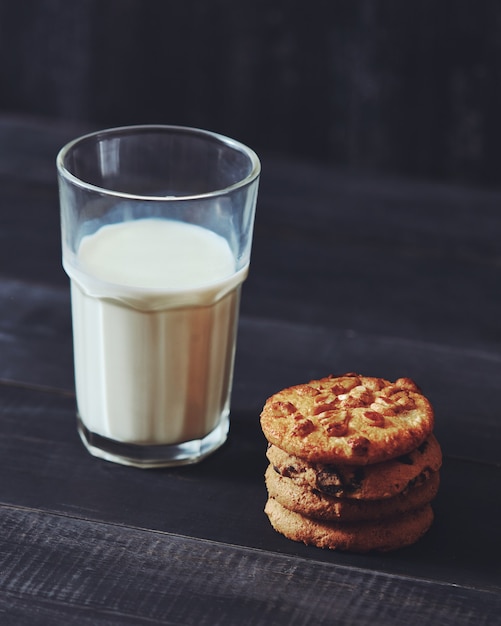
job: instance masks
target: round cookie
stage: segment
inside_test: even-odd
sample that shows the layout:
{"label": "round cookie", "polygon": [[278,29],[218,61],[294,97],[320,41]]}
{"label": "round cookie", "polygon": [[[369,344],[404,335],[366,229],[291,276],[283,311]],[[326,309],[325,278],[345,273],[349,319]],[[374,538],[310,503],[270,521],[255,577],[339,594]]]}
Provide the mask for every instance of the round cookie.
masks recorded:
{"label": "round cookie", "polygon": [[266,503],[265,512],[275,530],[292,540],[323,548],[361,553],[372,551],[384,552],[408,546],[416,542],[431,526],[433,519],[433,511],[429,504],[419,509],[384,520],[352,522],[330,522],[314,520],[291,511],[285,508],[273,498],[269,498]]}
{"label": "round cookie", "polygon": [[279,474],[294,481],[298,486],[308,486],[326,495],[363,500],[389,498],[404,492],[409,488],[425,481],[431,473],[439,470],[442,464],[442,454],[440,446],[433,433],[419,446],[407,454],[388,461],[364,466],[321,464],[311,464],[298,457],[291,456],[273,444],[269,446],[266,455],[271,464]]}
{"label": "round cookie", "polygon": [[328,377],[291,387],[278,392],[267,400],[261,414],[261,427],[267,440],[291,455],[300,457],[311,463],[330,463],[363,465],[382,462],[408,453],[419,445],[431,434],[434,424],[434,414],[431,405],[412,380],[402,377],[393,383],[385,379],[352,374],[337,377]]}
{"label": "round cookie", "polygon": [[269,496],[273,498],[285,508],[310,518],[321,520],[334,520],[348,522],[367,520],[378,520],[401,514],[421,507],[430,502],[436,495],[438,491],[440,480],[438,472],[433,472],[429,479],[423,484],[411,489],[407,493],[380,500],[371,500],[367,501],[334,497],[325,495],[308,486],[300,487],[292,480],[277,474],[270,464],[265,472],[265,480]]}

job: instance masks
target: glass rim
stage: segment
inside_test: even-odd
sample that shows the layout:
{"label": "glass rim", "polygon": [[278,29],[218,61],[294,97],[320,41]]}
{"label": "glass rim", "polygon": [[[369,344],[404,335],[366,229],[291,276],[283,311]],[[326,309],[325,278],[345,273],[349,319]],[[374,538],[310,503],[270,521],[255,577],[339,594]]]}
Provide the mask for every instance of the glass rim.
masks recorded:
{"label": "glass rim", "polygon": [[[161,201],[207,199],[227,194],[251,184],[259,177],[261,170],[260,160],[255,151],[244,144],[227,136],[211,131],[189,126],[156,124],[143,124],[112,127],[84,134],[66,143],[59,151],[56,158],[57,169],[60,176],[77,187],[105,195],[120,198],[144,201]],[[154,131],[161,132],[186,133],[214,140],[220,144],[244,154],[250,160],[251,170],[247,176],[230,185],[207,192],[194,194],[168,195],[157,196],[153,195],[137,194],[109,189],[85,181],[74,174],[65,166],[64,161],[70,151],[83,142],[101,136],[115,136]]]}

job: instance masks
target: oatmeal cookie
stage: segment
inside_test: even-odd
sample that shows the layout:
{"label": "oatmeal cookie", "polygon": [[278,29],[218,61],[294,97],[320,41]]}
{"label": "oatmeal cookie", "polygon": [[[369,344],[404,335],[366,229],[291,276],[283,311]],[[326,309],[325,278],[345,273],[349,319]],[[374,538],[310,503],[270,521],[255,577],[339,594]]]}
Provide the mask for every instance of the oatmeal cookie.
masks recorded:
{"label": "oatmeal cookie", "polygon": [[291,387],[278,392],[267,400],[261,414],[261,427],[268,441],[291,455],[299,457],[311,463],[325,463],[363,465],[381,462],[407,454],[420,445],[432,432],[434,424],[434,414],[430,403],[410,378],[399,378],[394,383],[384,379],[354,374],[346,374],[338,377],[331,376]]}

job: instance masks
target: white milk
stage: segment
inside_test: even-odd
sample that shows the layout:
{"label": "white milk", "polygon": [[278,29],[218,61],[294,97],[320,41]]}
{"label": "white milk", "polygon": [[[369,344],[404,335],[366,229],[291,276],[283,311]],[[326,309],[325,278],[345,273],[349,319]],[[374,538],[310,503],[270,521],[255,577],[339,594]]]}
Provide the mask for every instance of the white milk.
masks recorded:
{"label": "white milk", "polygon": [[235,261],[226,240],[212,232],[197,226],[161,219],[142,219],[102,227],[95,234],[82,238],[75,265],[64,263],[71,280],[76,386],[79,415],[85,426],[93,433],[122,442],[141,444],[171,444],[202,438],[216,427],[222,417],[228,415],[240,287],[248,269],[235,273]]}

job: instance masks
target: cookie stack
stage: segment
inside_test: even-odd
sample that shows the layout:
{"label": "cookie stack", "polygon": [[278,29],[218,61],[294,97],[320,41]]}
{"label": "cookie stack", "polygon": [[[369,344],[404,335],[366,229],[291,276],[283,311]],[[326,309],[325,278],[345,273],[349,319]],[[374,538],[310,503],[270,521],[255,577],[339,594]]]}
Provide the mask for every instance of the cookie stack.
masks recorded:
{"label": "cookie stack", "polygon": [[430,503],[437,494],[442,456],[440,446],[433,433],[434,417],[432,406],[411,379],[401,378],[393,382],[384,379],[349,373],[338,377],[331,376],[282,390],[268,399],[261,414],[261,425],[268,442],[267,457],[270,463],[265,476],[268,495],[265,511],[274,529],[290,539],[319,547],[357,552],[388,551],[414,544],[430,527],[434,518]]}

